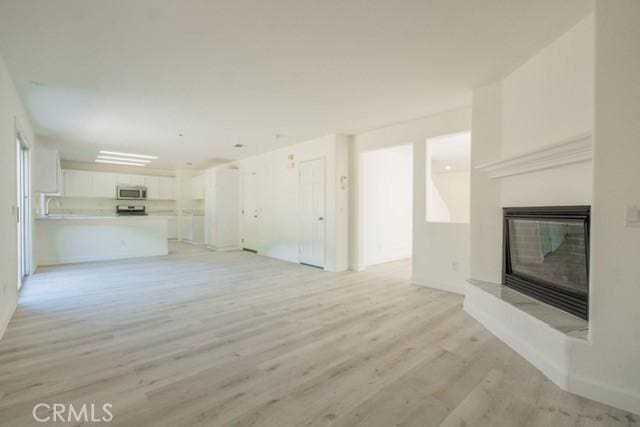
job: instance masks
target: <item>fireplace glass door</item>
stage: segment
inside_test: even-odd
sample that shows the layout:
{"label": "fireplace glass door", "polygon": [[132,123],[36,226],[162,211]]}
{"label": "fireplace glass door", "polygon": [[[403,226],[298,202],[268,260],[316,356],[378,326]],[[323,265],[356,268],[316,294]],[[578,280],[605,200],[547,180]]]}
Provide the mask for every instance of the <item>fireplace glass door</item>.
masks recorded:
{"label": "fireplace glass door", "polygon": [[589,287],[588,272],[588,211],[578,214],[575,207],[571,208],[560,207],[554,208],[505,208],[505,280],[504,284],[552,305],[586,318]]}

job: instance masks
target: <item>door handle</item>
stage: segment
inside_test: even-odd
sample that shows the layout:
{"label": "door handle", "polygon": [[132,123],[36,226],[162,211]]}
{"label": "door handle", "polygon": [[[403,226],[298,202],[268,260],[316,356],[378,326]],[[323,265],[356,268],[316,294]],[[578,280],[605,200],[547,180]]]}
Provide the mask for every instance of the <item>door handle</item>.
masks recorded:
{"label": "door handle", "polygon": [[319,222],[320,221],[323,221],[325,219],[322,217],[318,217]]}

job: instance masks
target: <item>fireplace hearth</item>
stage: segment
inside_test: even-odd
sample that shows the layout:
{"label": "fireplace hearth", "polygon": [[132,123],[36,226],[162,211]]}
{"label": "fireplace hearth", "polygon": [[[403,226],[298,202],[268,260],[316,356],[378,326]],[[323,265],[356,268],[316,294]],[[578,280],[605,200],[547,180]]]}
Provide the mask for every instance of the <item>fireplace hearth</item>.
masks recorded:
{"label": "fireplace hearth", "polygon": [[541,301],[588,320],[589,276],[589,242],[590,206],[556,206],[554,207],[514,207],[504,208],[503,279],[503,285],[509,287]]}

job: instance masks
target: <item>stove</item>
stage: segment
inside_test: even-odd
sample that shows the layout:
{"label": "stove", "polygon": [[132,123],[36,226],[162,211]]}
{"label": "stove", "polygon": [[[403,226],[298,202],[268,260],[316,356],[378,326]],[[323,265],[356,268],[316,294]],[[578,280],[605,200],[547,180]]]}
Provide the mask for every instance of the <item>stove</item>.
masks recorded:
{"label": "stove", "polygon": [[116,214],[123,216],[141,216],[148,215],[146,212],[146,207],[143,205],[116,205]]}

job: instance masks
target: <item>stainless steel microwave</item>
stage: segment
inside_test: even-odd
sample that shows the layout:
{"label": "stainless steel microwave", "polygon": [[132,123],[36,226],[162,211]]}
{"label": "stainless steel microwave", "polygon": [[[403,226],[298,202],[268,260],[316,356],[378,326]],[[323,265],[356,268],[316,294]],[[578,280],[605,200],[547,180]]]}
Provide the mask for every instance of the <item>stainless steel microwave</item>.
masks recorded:
{"label": "stainless steel microwave", "polygon": [[147,187],[143,186],[118,185],[116,191],[116,196],[118,200],[147,200]]}

